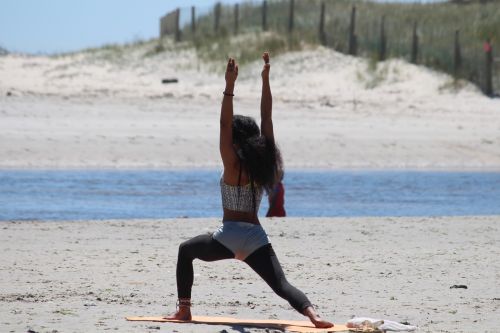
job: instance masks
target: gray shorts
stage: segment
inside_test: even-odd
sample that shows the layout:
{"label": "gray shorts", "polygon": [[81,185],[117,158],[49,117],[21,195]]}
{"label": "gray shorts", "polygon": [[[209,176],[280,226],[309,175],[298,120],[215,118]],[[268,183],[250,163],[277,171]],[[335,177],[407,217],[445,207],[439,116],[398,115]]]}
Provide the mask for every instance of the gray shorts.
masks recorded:
{"label": "gray shorts", "polygon": [[253,223],[226,221],[213,233],[212,237],[233,252],[235,256],[235,258],[243,261],[252,253],[259,248],[270,243],[269,239],[261,225],[251,224]]}

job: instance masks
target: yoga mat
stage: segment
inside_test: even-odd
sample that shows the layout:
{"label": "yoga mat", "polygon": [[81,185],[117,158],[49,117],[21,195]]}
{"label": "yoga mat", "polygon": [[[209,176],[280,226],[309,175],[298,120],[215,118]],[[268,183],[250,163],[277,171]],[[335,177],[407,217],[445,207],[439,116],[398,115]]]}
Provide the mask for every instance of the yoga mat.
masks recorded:
{"label": "yoga mat", "polygon": [[342,332],[348,332],[349,330],[345,325],[335,324],[334,327],[326,329],[315,328],[311,322],[307,321],[279,320],[267,319],[262,320],[256,319],[241,319],[226,317],[193,316],[191,321],[168,320],[162,317],[142,317],[138,316],[132,317],[126,317],[126,320],[131,321],[169,322],[174,323],[208,324],[209,325],[225,325],[232,326],[237,325],[262,328],[272,328],[281,329],[292,332],[304,333],[309,332],[313,333]]}

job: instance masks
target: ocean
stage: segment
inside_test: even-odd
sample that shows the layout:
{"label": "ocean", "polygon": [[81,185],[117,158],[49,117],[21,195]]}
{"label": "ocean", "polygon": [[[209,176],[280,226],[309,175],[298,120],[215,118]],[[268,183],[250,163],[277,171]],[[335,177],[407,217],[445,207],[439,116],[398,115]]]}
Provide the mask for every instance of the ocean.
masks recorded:
{"label": "ocean", "polygon": [[[222,217],[219,182],[221,170],[63,170],[1,170],[0,175],[0,221],[21,220],[79,220],[165,218],[190,217]],[[285,207],[288,216],[318,217],[393,216],[431,216],[500,215],[500,172],[374,171],[346,171],[290,170],[285,173]],[[264,196],[258,216],[265,216],[268,207],[267,198]]]}

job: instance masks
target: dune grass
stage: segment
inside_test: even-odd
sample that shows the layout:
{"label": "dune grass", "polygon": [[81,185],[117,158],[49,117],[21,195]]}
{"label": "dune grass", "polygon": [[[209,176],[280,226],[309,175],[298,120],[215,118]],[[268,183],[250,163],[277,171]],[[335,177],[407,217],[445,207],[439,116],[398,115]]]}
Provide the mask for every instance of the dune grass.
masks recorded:
{"label": "dune grass", "polygon": [[[325,45],[344,53],[348,52],[348,32],[352,6],[356,5],[356,32],[358,44],[358,55],[377,60],[380,42],[380,21],[385,15],[385,29],[387,40],[387,56],[410,60],[413,25],[417,23],[417,32],[419,43],[418,63],[449,73],[454,75],[454,45],[455,31],[459,30],[462,60],[460,70],[456,73],[456,78],[469,80],[483,88],[485,80],[485,55],[482,47],[487,38],[491,39],[494,47],[500,42],[500,2],[476,3],[461,5],[450,3],[389,3],[343,0],[325,1]],[[320,44],[319,31],[319,21],[321,0],[296,0],[293,33],[288,33],[289,1],[268,1],[267,25],[269,32],[262,32],[262,1],[246,2],[239,4],[238,34],[253,35],[250,39],[239,38],[235,33],[234,6],[222,6],[219,31],[214,33],[214,10],[197,18],[195,35],[191,33],[189,24],[182,28],[182,39],[192,42],[201,58],[209,60],[224,54],[238,57],[242,64],[256,59],[264,49],[269,50],[274,54],[301,49],[305,46]],[[500,92],[500,63],[496,61],[494,69],[494,88]]]}

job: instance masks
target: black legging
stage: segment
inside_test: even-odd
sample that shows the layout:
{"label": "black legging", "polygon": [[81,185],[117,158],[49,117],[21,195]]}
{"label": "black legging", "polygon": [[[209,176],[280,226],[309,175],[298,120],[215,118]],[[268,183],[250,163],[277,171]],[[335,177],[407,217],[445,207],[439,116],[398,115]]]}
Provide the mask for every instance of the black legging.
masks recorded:
{"label": "black legging", "polygon": [[[191,292],[194,276],[192,263],[194,259],[198,259],[209,262],[218,260],[234,258],[234,254],[227,248],[216,240],[209,234],[200,235],[182,243],[179,247],[178,259],[176,272],[178,295],[179,298],[191,298]],[[244,260],[272,289],[275,293],[289,302],[292,307],[302,314],[305,308],[312,305],[305,295],[305,294],[290,284],[286,279],[283,271],[271,244],[269,244],[259,248],[251,254]]]}

